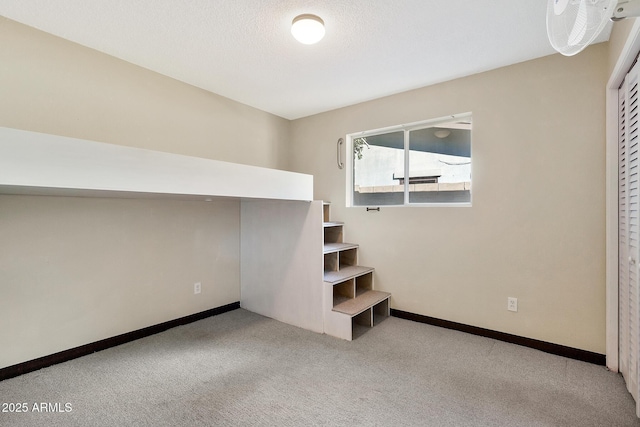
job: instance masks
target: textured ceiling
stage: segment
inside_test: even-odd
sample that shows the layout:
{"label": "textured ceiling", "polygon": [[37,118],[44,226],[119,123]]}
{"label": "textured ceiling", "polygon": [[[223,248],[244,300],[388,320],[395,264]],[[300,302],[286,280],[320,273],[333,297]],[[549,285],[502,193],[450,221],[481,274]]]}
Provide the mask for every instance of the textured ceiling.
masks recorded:
{"label": "textured ceiling", "polygon": [[[540,0],[172,0],[0,0],[0,15],[89,47],[190,84],[289,119],[293,119],[555,53],[547,40],[545,21],[547,1]],[[319,44],[309,46],[298,43],[290,34],[290,22],[301,13],[313,13],[325,20],[326,36]],[[607,41],[610,31],[610,26],[597,41]]]}

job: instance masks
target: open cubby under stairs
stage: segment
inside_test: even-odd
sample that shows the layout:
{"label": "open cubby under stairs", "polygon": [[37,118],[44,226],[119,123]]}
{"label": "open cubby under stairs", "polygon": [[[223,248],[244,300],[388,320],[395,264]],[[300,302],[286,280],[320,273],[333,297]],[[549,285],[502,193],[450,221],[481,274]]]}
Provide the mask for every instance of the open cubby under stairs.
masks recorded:
{"label": "open cubby under stairs", "polygon": [[323,201],[324,257],[324,330],[326,334],[348,340],[352,340],[390,314],[389,300],[391,293],[374,290],[374,268],[358,265],[358,245],[344,242],[344,223],[330,220],[330,203]]}

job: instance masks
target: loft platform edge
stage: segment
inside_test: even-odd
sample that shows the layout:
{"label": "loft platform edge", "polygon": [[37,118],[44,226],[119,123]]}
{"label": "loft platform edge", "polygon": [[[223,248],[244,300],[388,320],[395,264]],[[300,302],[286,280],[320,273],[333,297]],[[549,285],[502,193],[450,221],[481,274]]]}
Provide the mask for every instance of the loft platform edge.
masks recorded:
{"label": "loft platform edge", "polygon": [[112,197],[140,195],[186,196],[205,199],[216,197],[304,201],[309,202],[313,200],[313,176],[304,174],[151,150],[16,129],[0,127],[0,194],[55,195],[76,194],[89,197]]}

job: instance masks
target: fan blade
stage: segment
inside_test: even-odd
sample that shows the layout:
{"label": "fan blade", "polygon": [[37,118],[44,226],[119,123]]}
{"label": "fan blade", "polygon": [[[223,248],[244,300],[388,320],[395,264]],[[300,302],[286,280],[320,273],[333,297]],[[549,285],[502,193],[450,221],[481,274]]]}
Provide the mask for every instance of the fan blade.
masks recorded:
{"label": "fan blade", "polygon": [[563,13],[565,10],[570,0],[554,0],[554,11],[555,15],[559,15]]}
{"label": "fan blade", "polygon": [[581,0],[580,3],[576,19],[573,27],[568,39],[568,46],[575,46],[579,44],[583,39],[586,33],[588,17],[587,16],[587,9],[586,0]]}

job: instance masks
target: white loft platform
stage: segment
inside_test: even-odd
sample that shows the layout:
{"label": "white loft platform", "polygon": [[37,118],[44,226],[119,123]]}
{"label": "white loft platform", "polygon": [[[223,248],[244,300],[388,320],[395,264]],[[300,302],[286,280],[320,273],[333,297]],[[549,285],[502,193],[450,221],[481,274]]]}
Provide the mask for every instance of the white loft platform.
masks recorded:
{"label": "white loft platform", "polygon": [[165,197],[201,200],[218,197],[246,199],[263,199],[313,201],[313,176],[309,175],[136,148],[0,127],[0,194],[11,194],[110,197]]}

